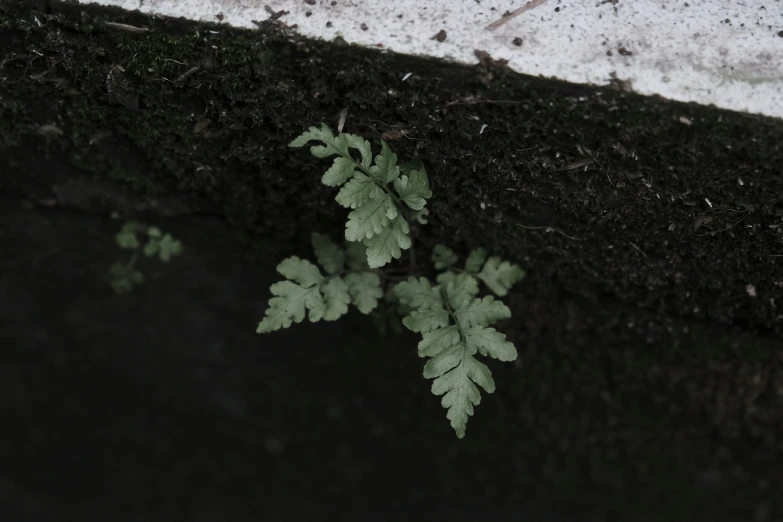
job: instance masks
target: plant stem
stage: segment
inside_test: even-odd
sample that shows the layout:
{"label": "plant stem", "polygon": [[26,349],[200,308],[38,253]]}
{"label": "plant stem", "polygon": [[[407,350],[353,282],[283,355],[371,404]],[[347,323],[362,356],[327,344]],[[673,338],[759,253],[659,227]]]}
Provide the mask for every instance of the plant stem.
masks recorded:
{"label": "plant stem", "polygon": [[459,335],[460,333],[460,338],[463,343],[466,341],[466,337],[461,327],[454,311],[449,302],[448,297],[445,292],[445,287],[441,286],[440,290],[441,294],[441,299],[449,315],[454,322],[458,329]]}
{"label": "plant stem", "polygon": [[133,253],[129,261],[126,266],[127,270],[131,270],[135,264],[138,258],[139,254],[139,249],[137,248]]}

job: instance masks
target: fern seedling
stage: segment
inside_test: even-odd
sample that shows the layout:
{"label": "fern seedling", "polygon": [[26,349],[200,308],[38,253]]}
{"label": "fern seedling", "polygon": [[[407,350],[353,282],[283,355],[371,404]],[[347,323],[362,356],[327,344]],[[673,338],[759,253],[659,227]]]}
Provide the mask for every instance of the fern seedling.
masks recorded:
{"label": "fern seedling", "polygon": [[[290,147],[301,147],[312,141],[324,143],[310,147],[311,154],[320,158],[337,156],[321,180],[326,186],[341,187],[335,199],[342,206],[351,208],[345,230],[346,246],[339,245],[326,236],[313,233],[311,240],[317,264],[295,257],[284,259],[276,269],[286,279],[271,285],[272,298],[256,332],[267,333],[304,321],[337,320],[353,305],[362,313],[371,317],[383,334],[389,329],[396,333],[405,327],[422,335],[418,355],[430,358],[424,368],[424,377],[433,379],[432,392],[442,396],[442,405],[448,409],[447,417],[459,438],[464,438],[467,420],[481,400],[479,387],[492,394],[496,386],[489,368],[478,359],[479,355],[510,362],[518,356],[515,347],[490,325],[510,317],[510,310],[493,296],[478,297],[480,280],[497,296],[503,296],[526,275],[521,268],[479,249],[471,252],[462,268],[458,267],[458,256],[447,247],[438,244],[431,259],[439,274],[434,283],[423,277],[392,275],[379,269],[412,247],[409,223],[411,219],[426,225],[426,200],[432,196],[425,168],[414,163],[398,165],[396,156],[382,140],[380,154],[373,159],[369,142],[352,134],[334,135],[326,124],[311,128],[290,143]],[[389,280],[401,282],[384,286]]]}
{"label": "fern seedling", "polygon": [[[182,251],[181,241],[176,240],[169,234],[164,234],[155,226],[144,228],[134,221],[127,221],[115,237],[116,242],[120,248],[133,251],[128,263],[114,263],[109,269],[109,281],[112,288],[118,295],[130,292],[137,286],[143,284],[145,280],[142,272],[135,267],[141,252],[147,257],[157,256],[162,262],[167,262],[173,257],[179,255]],[[139,236],[145,237],[146,241],[143,248]]]}
{"label": "fern seedling", "polygon": [[[370,143],[362,137],[346,133],[335,135],[325,123],[319,127],[311,127],[290,143],[290,147],[299,148],[314,140],[324,144],[310,146],[310,153],[319,158],[337,156],[332,165],[321,178],[323,184],[332,187],[341,187],[335,199],[341,206],[352,209],[348,216],[345,231],[345,240],[352,242],[363,242],[367,250],[367,261],[370,268],[378,268],[401,256],[401,252],[411,247],[409,219],[423,220],[426,215],[425,202],[432,195],[427,174],[423,168],[411,169],[398,165],[398,159],[385,141],[381,141],[381,152],[373,159]],[[357,151],[360,158],[353,157],[351,151]]]}

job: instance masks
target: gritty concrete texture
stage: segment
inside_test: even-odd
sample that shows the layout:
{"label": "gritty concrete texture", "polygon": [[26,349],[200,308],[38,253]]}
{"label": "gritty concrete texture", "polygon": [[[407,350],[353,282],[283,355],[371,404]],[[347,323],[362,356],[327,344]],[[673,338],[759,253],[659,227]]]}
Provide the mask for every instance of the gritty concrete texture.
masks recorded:
{"label": "gritty concrete texture", "polygon": [[614,77],[637,92],[783,118],[783,0],[696,0],[684,1],[656,0],[641,1],[619,0],[533,0],[528,9],[491,31],[487,27],[505,14],[526,7],[524,0],[446,0],[425,2],[415,0],[104,0],[100,3],[151,13],[224,23],[239,27],[254,27],[252,20],[268,20],[270,12],[288,11],[278,19],[301,34],[331,40],[339,36],[349,42],[415,55],[426,55],[475,64],[474,49],[486,51],[494,58],[508,60],[511,68],[522,73],[557,78],[575,83],[606,84]]}

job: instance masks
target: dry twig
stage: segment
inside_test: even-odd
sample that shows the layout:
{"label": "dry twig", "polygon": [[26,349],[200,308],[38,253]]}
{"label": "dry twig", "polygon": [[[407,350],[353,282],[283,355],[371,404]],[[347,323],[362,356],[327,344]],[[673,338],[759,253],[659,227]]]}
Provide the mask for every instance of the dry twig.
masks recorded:
{"label": "dry twig", "polygon": [[558,233],[569,239],[576,241],[582,241],[581,239],[570,236],[559,230],[553,227],[549,226],[527,226],[520,224],[516,224],[521,228],[529,230],[545,230],[546,232],[553,231]]}
{"label": "dry twig", "polygon": [[139,27],[126,24],[110,22],[105,22],[105,26],[112,29],[128,32],[137,33],[141,33],[148,32],[148,29],[146,28]]}
{"label": "dry twig", "polygon": [[517,9],[512,12],[505,15],[498,20],[492,23],[485,28],[488,30],[493,31],[497,29],[512,19],[520,15],[526,11],[530,9],[534,8],[542,4],[547,0],[531,0],[525,4],[521,7]]}

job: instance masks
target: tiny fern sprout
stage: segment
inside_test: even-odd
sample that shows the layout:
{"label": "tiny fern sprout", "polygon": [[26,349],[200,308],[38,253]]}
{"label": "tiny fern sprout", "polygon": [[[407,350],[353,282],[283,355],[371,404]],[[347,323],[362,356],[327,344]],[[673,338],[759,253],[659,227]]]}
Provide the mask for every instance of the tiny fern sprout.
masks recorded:
{"label": "tiny fern sprout", "polygon": [[[128,263],[114,263],[109,269],[109,282],[113,290],[118,294],[128,293],[145,282],[143,273],[135,267],[141,251],[147,257],[157,257],[163,262],[168,262],[174,257],[182,253],[183,248],[181,242],[175,239],[169,234],[163,234],[159,228],[152,226],[146,228],[131,220],[126,222],[121,228],[120,232],[115,235],[115,241],[120,248],[133,251]],[[146,243],[142,246],[140,236],[146,239]]]}
{"label": "tiny fern sprout", "polygon": [[[457,253],[442,245],[436,245],[431,260],[438,274],[434,281],[417,273],[409,225],[413,220],[425,225],[429,212],[425,205],[432,194],[426,172],[420,162],[398,163],[397,155],[382,140],[379,154],[373,157],[370,142],[351,134],[334,134],[326,124],[309,129],[290,143],[290,147],[302,147],[311,142],[310,153],[319,158],[337,156],[321,179],[324,185],[341,188],[335,198],[341,206],[351,209],[345,227],[345,245],[340,245],[324,234],[312,233],[311,242],[317,264],[294,256],[280,262],[276,269],[285,279],[272,285],[269,305],[257,328],[258,334],[271,332],[305,321],[334,321],[347,313],[351,304],[361,313],[370,316],[381,331],[401,332],[403,327],[422,336],[418,346],[419,356],[428,358],[423,371],[424,378],[433,379],[432,392],[439,396],[458,438],[464,437],[468,419],[481,400],[480,389],[492,394],[496,386],[489,367],[479,360],[479,356],[512,362],[517,356],[516,347],[491,325],[511,317],[510,309],[492,295],[480,296],[479,281],[496,296],[503,296],[526,275],[520,267],[480,249],[471,251],[461,269]],[[411,262],[407,274],[384,272],[381,268],[410,248]],[[164,248],[164,236],[157,235],[159,245],[148,249],[157,251]],[[125,237],[127,244],[138,248],[131,237]]]}
{"label": "tiny fern sprout", "polygon": [[[423,167],[416,169],[398,165],[397,155],[393,153],[386,142],[382,140],[380,153],[373,160],[370,142],[359,136],[346,133],[335,135],[325,123],[320,128],[312,127],[291,142],[290,147],[299,148],[315,140],[324,144],[310,146],[310,152],[315,156],[321,158],[336,156],[332,165],[321,178],[323,184],[332,187],[341,187],[335,199],[341,206],[351,209],[345,229],[345,240],[364,243],[366,250],[369,268],[378,268],[401,256],[402,251],[411,248],[410,227],[409,223],[412,218],[420,222],[424,215],[426,201],[432,195],[427,174]],[[359,157],[353,157],[352,151],[358,152]]]}

